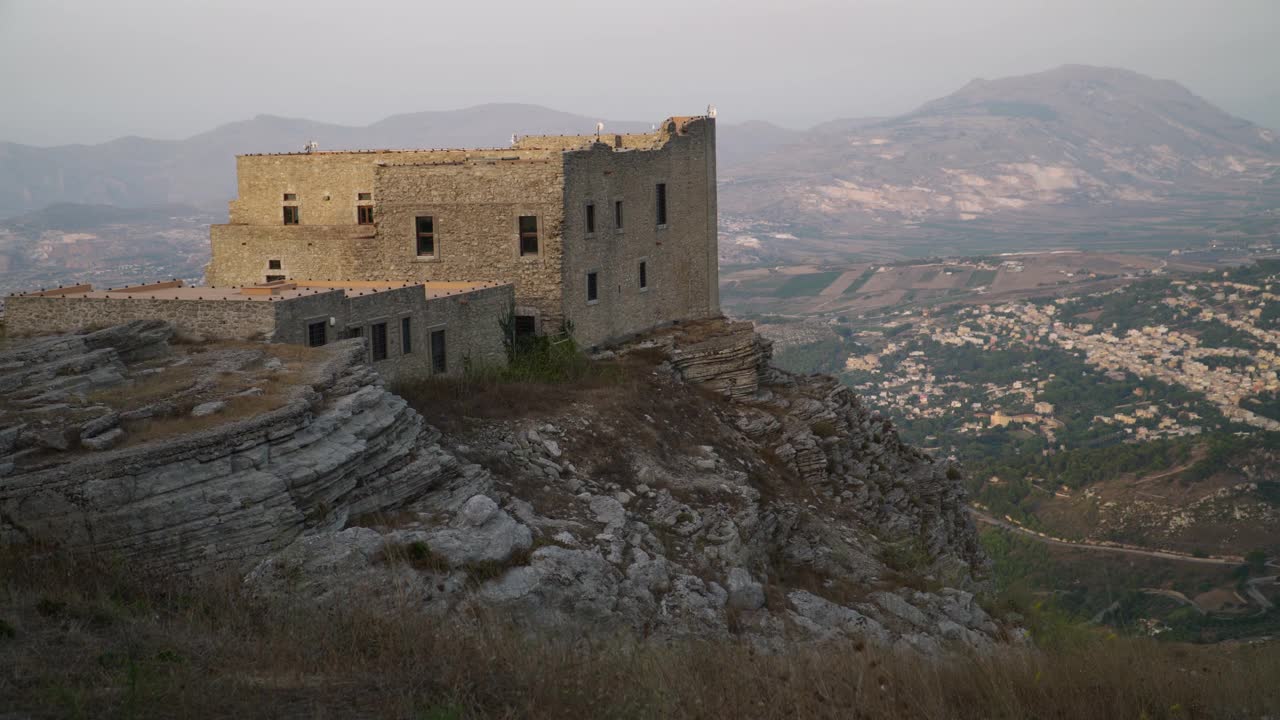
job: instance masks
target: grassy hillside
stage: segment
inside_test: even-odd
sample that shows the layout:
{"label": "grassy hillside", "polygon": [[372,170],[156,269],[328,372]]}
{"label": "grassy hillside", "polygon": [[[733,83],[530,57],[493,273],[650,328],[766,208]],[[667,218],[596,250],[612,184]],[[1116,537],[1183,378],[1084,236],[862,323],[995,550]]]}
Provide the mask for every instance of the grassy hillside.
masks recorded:
{"label": "grassy hillside", "polygon": [[238,596],[234,579],[197,584],[147,583],[128,578],[127,569],[77,565],[58,558],[23,559],[9,556],[0,569],[0,706],[36,717],[99,718],[237,717],[574,718],[1031,718],[1259,718],[1280,713],[1280,646],[1197,647],[1159,644],[1076,631],[1042,633],[1043,648],[1004,649],[986,657],[953,657],[939,661],[897,655],[854,643],[799,646],[768,654],[738,643],[683,642],[663,645],[618,638],[526,635],[506,626],[501,619],[467,614],[430,620],[409,608],[387,614],[353,606],[328,612],[305,606],[251,601]]}

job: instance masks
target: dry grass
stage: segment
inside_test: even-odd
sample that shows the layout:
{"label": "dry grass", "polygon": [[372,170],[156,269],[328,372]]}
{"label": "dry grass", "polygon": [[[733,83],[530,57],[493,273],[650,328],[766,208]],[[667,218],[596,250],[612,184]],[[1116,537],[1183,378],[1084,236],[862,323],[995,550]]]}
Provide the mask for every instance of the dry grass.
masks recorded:
{"label": "dry grass", "polygon": [[225,398],[226,406],[222,411],[201,417],[188,415],[156,418],[127,423],[126,445],[133,445],[176,436],[199,432],[240,420],[258,416],[284,406],[288,400],[288,394],[282,390],[255,396],[241,396]]}
{"label": "dry grass", "polygon": [[103,404],[116,409],[133,408],[140,407],[169,398],[176,394],[189,389],[198,381],[201,368],[192,363],[173,367],[167,367],[161,372],[150,375],[139,381],[116,386],[92,393],[87,398],[90,402]]}
{"label": "dry grass", "polygon": [[286,363],[315,363],[326,351],[322,348],[313,348],[303,345],[280,343],[245,343],[247,348],[265,350],[269,355]]}
{"label": "dry grass", "polygon": [[1142,640],[1102,639],[1046,653],[1022,650],[937,662],[889,654],[852,643],[806,646],[767,656],[736,642],[651,643],[612,638],[522,636],[492,617],[449,624],[410,612],[379,614],[357,606],[328,612],[245,601],[232,592],[233,583],[146,585],[109,572],[62,561],[25,562],[8,558],[1,567],[0,621],[0,707],[40,717],[571,718],[1039,718],[1260,718],[1280,712],[1280,654],[1276,646],[1170,646]]}
{"label": "dry grass", "polygon": [[607,403],[607,396],[624,392],[635,380],[631,369],[619,363],[596,363],[587,361],[567,378],[548,379],[509,374],[492,370],[479,370],[460,377],[434,377],[398,382],[390,389],[405,399],[429,421],[445,429],[460,429],[469,419],[502,420],[530,417],[544,417],[558,413],[578,402]]}

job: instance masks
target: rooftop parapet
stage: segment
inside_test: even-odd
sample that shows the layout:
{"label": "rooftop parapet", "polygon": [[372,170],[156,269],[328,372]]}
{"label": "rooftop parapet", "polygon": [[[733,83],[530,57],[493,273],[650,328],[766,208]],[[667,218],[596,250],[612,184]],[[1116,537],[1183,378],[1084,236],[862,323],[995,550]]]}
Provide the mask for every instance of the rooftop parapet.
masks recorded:
{"label": "rooftop parapet", "polygon": [[[665,120],[648,133],[596,133],[561,135],[543,134],[513,135],[513,144],[506,148],[425,148],[322,150],[269,153],[240,153],[237,158],[268,157],[303,157],[332,158],[339,156],[364,156],[383,155],[395,157],[376,160],[399,163],[404,162],[404,156],[416,154],[424,156],[421,160],[409,160],[409,164],[452,164],[459,165],[482,162],[548,160],[556,153],[587,149],[596,144],[604,144],[619,150],[638,150],[655,149],[665,144],[671,137],[685,134],[692,124],[710,120],[710,116],[674,116]],[[522,155],[510,157],[512,151],[520,151]]]}
{"label": "rooftop parapet", "polygon": [[652,150],[662,147],[674,136],[684,135],[693,123],[710,120],[709,116],[677,116],[666,119],[650,133],[626,133],[622,134],[603,132],[592,134],[570,135],[531,135],[517,136],[513,145],[516,149],[541,149],[558,150],[565,152],[588,149],[600,143],[616,150]]}

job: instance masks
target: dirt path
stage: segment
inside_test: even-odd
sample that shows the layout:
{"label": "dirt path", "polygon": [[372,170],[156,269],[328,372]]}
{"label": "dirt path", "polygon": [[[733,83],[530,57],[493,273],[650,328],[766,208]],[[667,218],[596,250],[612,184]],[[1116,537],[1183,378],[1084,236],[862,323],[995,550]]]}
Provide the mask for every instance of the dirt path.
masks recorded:
{"label": "dirt path", "polygon": [[1139,485],[1163,478],[1178,474],[1188,469],[1201,459],[1204,454],[1203,452],[1198,452],[1193,455],[1192,459],[1185,464],[1155,475],[1143,477],[1137,480],[1134,484]]}
{"label": "dirt path", "polygon": [[1183,593],[1172,590],[1157,588],[1142,588],[1140,591],[1146,594],[1160,596],[1168,598],[1190,607],[1200,615],[1206,615],[1207,611]]}
{"label": "dirt path", "polygon": [[995,518],[971,507],[969,511],[978,521],[1003,528],[1051,545],[1148,557],[1196,563],[1232,566],[1241,564],[1244,560],[1239,557],[1199,557],[1175,552],[1124,547],[1087,542],[1079,542],[1063,540],[1043,535],[1009,522]]}

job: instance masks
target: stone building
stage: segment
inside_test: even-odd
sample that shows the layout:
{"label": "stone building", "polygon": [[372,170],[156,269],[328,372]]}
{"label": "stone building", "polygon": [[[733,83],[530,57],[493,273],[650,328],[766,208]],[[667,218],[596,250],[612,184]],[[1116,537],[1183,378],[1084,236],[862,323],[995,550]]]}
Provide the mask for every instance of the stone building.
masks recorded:
{"label": "stone building", "polygon": [[184,335],[223,340],[258,339],[313,346],[353,337],[366,337],[367,360],[388,379],[459,373],[469,364],[503,364],[506,360],[502,323],[514,299],[511,284],[483,283],[377,283],[373,282],[311,283],[276,282],[242,287],[184,287],[180,280],[104,290],[82,285],[6,297],[6,331],[18,335],[76,331],[142,319],[165,319]]}
{"label": "stone building", "polygon": [[238,198],[230,203],[229,222],[211,228],[212,256],[205,279],[213,286],[244,286],[270,282],[473,282],[512,283],[515,297],[515,328],[524,333],[556,333],[566,327],[583,346],[601,345],[670,322],[718,315],[717,218],[714,118],[677,116],[648,134],[517,137],[508,149],[319,152],[238,156]]}

